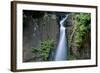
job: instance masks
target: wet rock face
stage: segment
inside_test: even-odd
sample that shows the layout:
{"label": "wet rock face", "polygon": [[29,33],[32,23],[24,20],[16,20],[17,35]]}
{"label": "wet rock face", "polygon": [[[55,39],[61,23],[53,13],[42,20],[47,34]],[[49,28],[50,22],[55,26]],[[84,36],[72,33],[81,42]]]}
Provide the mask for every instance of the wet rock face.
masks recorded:
{"label": "wet rock face", "polygon": [[[23,13],[23,62],[26,62],[33,61],[35,55],[32,53],[32,48],[37,48],[40,44],[40,42],[49,38],[56,40],[57,39],[57,35],[59,30],[58,31],[58,27],[59,29],[57,21],[56,17],[57,18],[55,14],[51,13],[41,12],[35,11],[37,12],[33,11],[29,11],[29,12],[24,10]],[[40,61],[40,58],[39,59]]]}

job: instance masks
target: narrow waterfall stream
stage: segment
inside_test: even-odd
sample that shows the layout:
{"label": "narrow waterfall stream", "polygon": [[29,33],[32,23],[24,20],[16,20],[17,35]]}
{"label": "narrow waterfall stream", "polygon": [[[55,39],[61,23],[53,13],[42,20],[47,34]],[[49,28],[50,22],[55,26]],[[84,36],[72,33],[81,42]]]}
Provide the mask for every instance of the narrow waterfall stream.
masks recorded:
{"label": "narrow waterfall stream", "polygon": [[66,30],[65,32],[66,28],[64,27],[64,23],[65,21],[68,17],[68,15],[66,15],[60,22],[60,36],[59,41],[56,52],[54,60],[57,61],[66,60],[67,58],[67,48],[66,35]]}

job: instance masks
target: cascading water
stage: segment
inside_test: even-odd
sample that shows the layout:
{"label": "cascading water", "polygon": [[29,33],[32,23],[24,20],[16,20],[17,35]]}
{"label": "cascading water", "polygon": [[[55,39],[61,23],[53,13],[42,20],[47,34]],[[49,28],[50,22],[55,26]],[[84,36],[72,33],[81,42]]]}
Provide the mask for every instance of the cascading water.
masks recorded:
{"label": "cascading water", "polygon": [[69,17],[68,16],[67,14],[66,17],[63,18],[60,22],[60,37],[59,41],[56,52],[54,60],[57,61],[66,60],[67,58],[67,47],[66,36],[65,32],[66,28],[65,29],[64,24],[65,20]]}

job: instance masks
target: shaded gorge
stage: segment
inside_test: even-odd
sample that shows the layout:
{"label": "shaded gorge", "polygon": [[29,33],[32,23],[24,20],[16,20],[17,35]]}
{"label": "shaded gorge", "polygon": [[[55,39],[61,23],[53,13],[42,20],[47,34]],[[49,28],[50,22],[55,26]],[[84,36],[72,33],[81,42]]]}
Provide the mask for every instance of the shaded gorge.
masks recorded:
{"label": "shaded gorge", "polygon": [[[86,59],[90,59],[91,55],[90,54],[91,48],[90,50],[91,42],[90,38],[91,40],[90,31],[91,33],[90,22],[91,22],[90,15],[89,13],[78,13],[64,12],[60,12],[42,11],[37,11],[27,10],[23,10],[23,62],[31,62],[48,61],[56,61],[71,60]],[[85,40],[89,39],[88,40],[88,41]],[[83,25],[84,24],[86,25]]]}

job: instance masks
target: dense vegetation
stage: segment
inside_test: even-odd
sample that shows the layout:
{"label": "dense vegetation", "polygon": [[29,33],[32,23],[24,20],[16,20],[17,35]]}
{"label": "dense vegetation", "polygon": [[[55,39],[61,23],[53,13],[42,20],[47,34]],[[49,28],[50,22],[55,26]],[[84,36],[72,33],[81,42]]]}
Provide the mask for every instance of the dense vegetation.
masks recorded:
{"label": "dense vegetation", "polygon": [[[91,56],[87,55],[88,56],[86,57],[86,55],[85,55],[83,56],[83,51],[84,53],[87,54],[89,54],[89,52],[87,49],[90,49],[90,42],[91,36],[90,38],[91,27],[90,29],[91,18],[89,13],[73,13],[71,14],[73,23],[74,23],[70,31],[71,31],[69,37],[69,43],[70,53],[69,51],[70,55],[69,53],[69,59],[81,59],[82,57],[85,58],[91,58],[89,57]],[[87,53],[84,52],[85,50],[86,52]]]}
{"label": "dense vegetation", "polygon": [[[52,50],[54,46],[54,41],[49,39],[47,40],[46,40],[42,42],[41,43],[39,47],[40,48],[32,48],[32,52],[36,55],[38,55],[34,57],[36,58],[41,58],[41,61],[47,61],[49,56],[50,50]],[[37,57],[37,56],[38,56],[39,57]]]}

